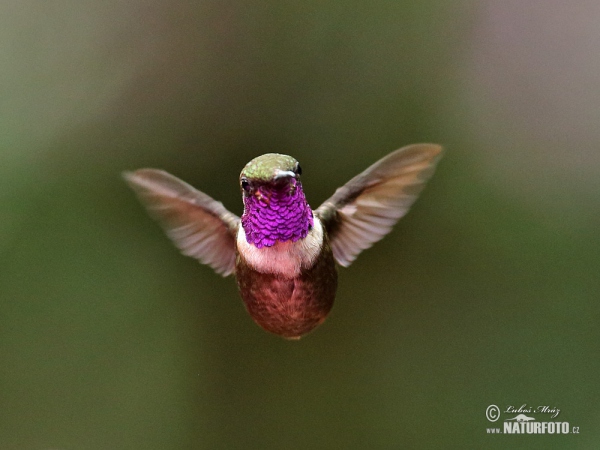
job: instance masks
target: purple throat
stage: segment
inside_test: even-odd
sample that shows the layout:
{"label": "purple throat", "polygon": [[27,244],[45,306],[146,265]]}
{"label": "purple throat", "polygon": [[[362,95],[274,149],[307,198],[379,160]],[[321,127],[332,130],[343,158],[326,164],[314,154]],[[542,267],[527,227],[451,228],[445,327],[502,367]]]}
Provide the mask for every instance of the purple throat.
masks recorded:
{"label": "purple throat", "polygon": [[286,184],[279,187],[272,187],[258,186],[257,192],[244,197],[244,211],[241,220],[246,236],[247,241],[259,248],[272,246],[277,242],[295,241],[305,238],[314,224],[312,211],[305,198],[301,184],[293,179],[290,184]]}

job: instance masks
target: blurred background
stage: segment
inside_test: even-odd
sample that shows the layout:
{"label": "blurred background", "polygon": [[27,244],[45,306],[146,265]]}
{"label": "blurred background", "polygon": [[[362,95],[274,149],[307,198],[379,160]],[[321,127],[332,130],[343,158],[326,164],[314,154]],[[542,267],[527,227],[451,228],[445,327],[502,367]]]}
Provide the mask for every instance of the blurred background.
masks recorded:
{"label": "blurred background", "polygon": [[[597,233],[600,216],[600,3],[594,0],[532,2],[512,0],[391,2],[165,1],[120,0],[47,2],[4,0],[0,10],[0,449],[85,449],[526,448],[596,448],[599,440],[600,256]],[[245,312],[234,282],[180,254],[147,215],[119,176],[122,171],[150,166],[165,169],[221,201],[237,215],[243,210],[236,178],[247,160],[266,152],[289,153],[302,162],[308,201],[315,208],[343,183],[392,150],[414,142],[438,142],[447,149],[437,171],[413,209],[382,242],[364,252],[350,268],[341,270],[336,306],[326,323],[299,342],[288,342],[260,330]],[[491,436],[485,410],[489,406],[547,405],[561,410],[557,420],[581,427],[579,436]]]}

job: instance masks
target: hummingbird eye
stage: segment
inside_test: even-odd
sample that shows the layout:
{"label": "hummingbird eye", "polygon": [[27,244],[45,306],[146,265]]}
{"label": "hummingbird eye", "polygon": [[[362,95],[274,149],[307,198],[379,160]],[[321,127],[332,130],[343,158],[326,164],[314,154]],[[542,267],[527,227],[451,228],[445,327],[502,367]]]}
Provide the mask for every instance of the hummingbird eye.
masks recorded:
{"label": "hummingbird eye", "polygon": [[245,178],[241,180],[241,185],[244,190],[248,192],[250,189],[250,184]]}
{"label": "hummingbird eye", "polygon": [[300,165],[301,164],[297,164],[296,166],[296,170],[294,171],[298,174],[296,175],[302,175],[302,169]]}

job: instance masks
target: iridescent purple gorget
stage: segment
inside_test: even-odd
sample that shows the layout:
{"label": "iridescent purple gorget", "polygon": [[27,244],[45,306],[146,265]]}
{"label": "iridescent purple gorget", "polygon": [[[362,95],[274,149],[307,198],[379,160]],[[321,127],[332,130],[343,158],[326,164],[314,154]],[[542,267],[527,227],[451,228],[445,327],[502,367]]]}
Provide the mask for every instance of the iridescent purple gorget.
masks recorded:
{"label": "iridescent purple gorget", "polygon": [[290,183],[267,187],[259,185],[254,192],[244,197],[244,212],[241,218],[241,223],[245,232],[247,242],[254,244],[257,248],[270,247],[277,242],[295,241],[305,238],[314,224],[312,211],[305,198],[302,188],[301,183],[293,178]]}

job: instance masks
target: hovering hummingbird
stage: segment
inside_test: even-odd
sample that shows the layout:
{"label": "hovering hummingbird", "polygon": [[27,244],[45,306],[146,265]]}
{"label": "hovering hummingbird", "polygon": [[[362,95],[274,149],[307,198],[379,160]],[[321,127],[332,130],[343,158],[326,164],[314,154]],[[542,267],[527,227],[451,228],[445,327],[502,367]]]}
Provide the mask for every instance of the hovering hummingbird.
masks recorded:
{"label": "hovering hummingbird", "polygon": [[433,172],[443,149],[433,144],[416,144],[399,149],[381,159],[341,187],[316,210],[312,210],[306,200],[301,180],[302,170],[297,160],[290,156],[272,153],[260,156],[250,161],[241,172],[239,182],[245,208],[241,218],[230,212],[219,202],[165,171],[147,168],[124,174],[125,179],[154,218],[158,221],[181,252],[211,266],[216,272],[224,276],[234,273],[246,309],[257,324],[268,331],[288,339],[298,339],[323,322],[333,306],[337,285],[336,263],[348,267],[359,253],[385,236],[410,207]]}

